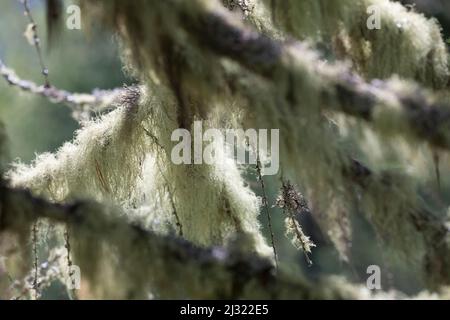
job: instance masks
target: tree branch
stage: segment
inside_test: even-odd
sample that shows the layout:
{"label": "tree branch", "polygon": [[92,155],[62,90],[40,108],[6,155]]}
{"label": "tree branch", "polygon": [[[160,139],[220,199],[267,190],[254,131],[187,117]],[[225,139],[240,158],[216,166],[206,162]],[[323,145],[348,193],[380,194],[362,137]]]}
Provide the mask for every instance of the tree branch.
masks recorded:
{"label": "tree branch", "polygon": [[[297,84],[296,79],[303,79],[306,71],[309,78],[323,84],[319,93],[327,103],[327,107],[370,122],[376,128],[402,135],[413,136],[440,148],[450,149],[450,105],[432,101],[424,90],[410,83],[395,81],[384,82],[377,79],[367,84],[363,79],[338,65],[325,65],[305,44],[298,42],[282,42],[272,39],[245,26],[231,14],[219,6],[209,5],[204,0],[196,0],[194,4],[189,3],[189,9],[183,1],[171,1],[173,5],[177,5],[186,28],[199,43],[215,53],[232,59],[256,73],[266,78],[276,86],[289,84],[288,92],[295,92]],[[294,96],[293,104],[299,103],[302,98]]]}
{"label": "tree branch", "polygon": [[[88,106],[92,108],[96,111],[100,111],[107,107],[111,107],[114,101],[121,97],[127,90],[127,88],[117,88],[110,90],[103,90],[95,89],[91,94],[79,93],[72,93],[68,91],[59,89],[53,86],[40,85],[28,80],[23,80],[18,77],[14,71],[6,66],[0,58],[0,74],[6,81],[10,85],[18,88],[25,92],[27,92],[41,96],[53,103],[63,103],[72,108],[80,108]],[[132,89],[138,87],[132,86]]]}
{"label": "tree branch", "polygon": [[[341,279],[327,278],[318,283],[311,283],[280,271],[277,275],[271,262],[261,257],[240,252],[239,245],[227,249],[222,247],[200,248],[178,238],[155,234],[127,221],[118,211],[112,214],[111,209],[97,203],[79,202],[68,204],[53,204],[41,199],[33,197],[29,192],[0,186],[0,233],[5,231],[26,232],[35,220],[45,218],[55,222],[66,224],[76,232],[89,232],[96,242],[104,242],[114,248],[118,256],[120,270],[114,270],[122,274],[132,271],[135,286],[141,287],[146,285],[145,281],[149,281],[150,289],[161,298],[224,298],[229,299],[250,298],[279,299],[283,298],[296,299],[367,299],[373,297],[367,289],[349,284]],[[382,295],[387,298],[402,297],[398,293]],[[89,268],[80,265],[82,272]]]}

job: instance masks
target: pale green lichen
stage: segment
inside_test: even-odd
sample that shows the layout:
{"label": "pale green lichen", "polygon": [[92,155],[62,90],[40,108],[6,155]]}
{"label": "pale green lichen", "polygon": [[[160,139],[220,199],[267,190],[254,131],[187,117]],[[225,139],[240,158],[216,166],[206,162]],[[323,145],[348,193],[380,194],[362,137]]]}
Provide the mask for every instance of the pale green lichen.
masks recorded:
{"label": "pale green lichen", "polygon": [[65,143],[56,154],[46,153],[38,156],[31,166],[16,163],[14,170],[9,172],[8,177],[13,187],[25,187],[37,194],[58,202],[71,200],[75,198],[88,198],[100,200],[107,199],[112,199],[120,203],[124,202],[132,196],[137,177],[140,173],[140,164],[144,159],[148,145],[144,132],[140,128],[141,123],[148,113],[147,108],[138,108],[137,101],[131,105],[123,104],[117,109],[99,119],[95,119],[83,124],[81,129],[75,133],[74,143]]}
{"label": "pale green lichen", "polygon": [[[223,18],[232,26],[241,27],[239,17],[227,15],[211,1],[85,1],[86,12],[102,21],[119,33],[129,69],[145,83],[141,99],[121,102],[117,110],[84,124],[73,142],[65,145],[54,155],[41,155],[32,166],[17,165],[8,175],[13,186],[26,188],[55,202],[84,198],[120,204],[132,221],[143,222],[147,228],[166,233],[173,229],[194,243],[206,246],[226,243],[238,233],[249,234],[251,244],[247,250],[270,256],[270,252],[260,232],[257,218],[259,207],[258,199],[245,184],[238,167],[225,155],[214,165],[176,166],[170,161],[171,133],[181,127],[190,130],[194,119],[203,119],[208,127],[228,125],[237,119],[244,127],[281,129],[281,165],[284,175],[296,181],[311,201],[321,226],[328,231],[344,258],[348,259],[348,246],[351,240],[350,214],[354,211],[363,211],[389,245],[399,249],[425,269],[426,245],[430,245],[429,229],[421,230],[414,223],[414,210],[422,205],[417,191],[421,175],[411,171],[393,173],[386,168],[386,159],[407,162],[414,146],[392,152],[393,148],[366,126],[328,111],[335,104],[343,103],[332,86],[343,68],[341,63],[330,65],[311,49],[285,46],[273,62],[269,53],[259,70],[248,52],[231,52],[246,56],[239,61],[230,53],[224,60],[199,39],[200,35],[192,35],[208,22]],[[447,81],[447,58],[438,27],[435,23],[392,2],[381,0],[325,2],[325,1],[284,1],[276,5],[274,15],[276,27],[265,25],[270,19],[268,2],[255,4],[244,11],[246,19],[268,34],[276,37],[277,29],[287,30],[297,37],[314,41],[342,41],[343,52],[353,60],[356,69],[368,77],[388,77],[394,73],[417,80],[430,87],[441,88]],[[96,295],[114,297],[140,297],[155,286],[163,298],[173,292],[177,280],[164,274],[170,266],[157,258],[148,274],[132,273],[137,264],[148,265],[149,259],[132,250],[134,241],[121,236],[122,229],[117,226],[118,252],[131,254],[130,260],[110,261],[116,252],[106,241],[98,242],[89,229],[74,230],[74,249],[96,288],[91,288]],[[406,128],[406,114],[385,90],[377,98],[382,108],[375,110],[373,127],[389,134],[398,124]],[[352,158],[367,160],[372,153],[365,144],[369,139],[377,148],[378,162],[371,173],[359,178],[351,172]],[[383,30],[369,31],[364,28],[367,17],[366,8],[373,3],[381,7]],[[406,82],[392,80],[386,84],[394,92],[412,93]],[[189,283],[191,290],[205,290],[201,282]],[[414,141],[413,133],[407,134],[404,144]],[[216,292],[202,291],[202,297],[215,296]],[[102,274],[113,280],[100,285]],[[219,281],[227,281],[228,275],[219,273]],[[396,18],[407,21],[399,28]],[[127,271],[117,275],[115,270],[122,268]],[[224,32],[221,25],[208,24]],[[250,71],[237,64],[250,65]]]}
{"label": "pale green lichen", "polygon": [[[443,41],[439,24],[434,19],[427,19],[424,15],[410,10],[398,3],[388,0],[371,0],[357,1],[347,0],[330,2],[325,0],[281,1],[262,0],[257,6],[274,7],[275,11],[274,15],[275,25],[298,38],[332,44],[333,50],[339,58],[348,59],[353,62],[356,69],[369,78],[386,78],[396,74],[402,77],[416,80],[430,87],[441,89],[447,85],[449,73],[446,45]],[[380,29],[371,30],[367,26],[367,22],[372,13],[368,8],[374,8],[380,19]],[[270,19],[262,17],[266,24],[270,24]]]}
{"label": "pale green lichen", "polygon": [[[189,5],[183,2],[175,2],[174,10],[167,10],[166,3],[135,2],[126,4],[117,2],[84,2],[99,10],[107,23],[113,24],[121,34],[126,50],[126,55],[130,60],[134,69],[141,70],[140,75],[146,82],[155,83],[161,105],[154,112],[146,128],[167,153],[155,158],[161,182],[155,185],[164,185],[173,193],[174,207],[166,201],[165,211],[176,211],[187,230],[186,237],[200,243],[223,241],[223,234],[230,226],[237,227],[227,207],[235,208],[230,211],[245,220],[245,213],[257,211],[256,200],[246,196],[247,191],[241,192],[234,191],[242,182],[227,185],[208,167],[188,168],[171,166],[167,159],[168,140],[173,129],[185,126],[189,127],[195,117],[205,118],[208,113],[214,113],[216,109],[236,105],[245,111],[244,123],[246,127],[269,128],[282,128],[281,161],[284,173],[300,182],[313,200],[315,211],[326,212],[322,224],[329,229],[340,229],[340,234],[335,238],[336,243],[351,239],[350,231],[345,227],[351,207],[347,204],[354,201],[354,189],[348,182],[346,169],[350,164],[349,154],[356,151],[342,147],[348,138],[337,135],[333,124],[322,116],[324,108],[335,100],[332,92],[325,100],[322,94],[328,85],[319,74],[335,74],[341,66],[319,65],[320,59],[312,50],[299,53],[292,49],[288,53],[292,55],[291,68],[296,71],[294,78],[285,78],[281,69],[279,79],[273,79],[275,86],[235,66],[228,61],[218,61],[217,57],[201,50],[191,40],[188,33],[183,31],[180,12],[195,16],[210,8],[206,2],[197,1]],[[384,208],[374,207],[367,213],[369,217],[386,214],[397,218],[397,209],[414,205],[416,194],[408,188],[400,186],[402,197],[395,196],[395,192],[385,192],[386,196],[390,196],[390,209],[386,213]],[[194,203],[189,188],[195,182],[203,192],[210,195],[204,206],[229,215],[224,225],[217,223],[214,217],[205,217],[196,213],[199,203]],[[337,5],[337,10],[326,9],[327,19],[331,23],[341,20],[344,25],[354,23],[348,2]],[[379,200],[377,188],[365,190],[366,203],[376,203],[373,199]],[[231,194],[232,201],[220,198],[222,190]],[[232,93],[231,87],[238,88],[239,94],[230,97],[225,94]],[[405,241],[392,242],[405,249]],[[375,185],[384,179],[375,175]],[[203,232],[193,231],[202,226]],[[363,15],[359,14],[355,21],[359,21]],[[167,86],[172,92],[162,90]],[[147,30],[146,34],[139,33],[143,29]],[[358,5],[359,11],[365,6]],[[166,59],[155,59],[162,56]],[[236,194],[244,195],[236,198]],[[406,42],[412,40],[406,37]]]}
{"label": "pale green lichen", "polygon": [[[130,209],[136,216],[131,218],[156,226],[158,219],[163,226],[169,222],[175,223],[172,213],[176,211],[185,238],[201,245],[223,244],[236,231],[254,234],[255,244],[254,249],[265,255],[269,252],[260,233],[257,218],[259,207],[258,198],[245,186],[240,173],[234,162],[225,155],[216,165],[180,166],[171,163],[170,153],[173,143],[170,139],[170,134],[176,127],[165,112],[174,106],[169,94],[162,101],[155,92],[152,98],[142,100],[131,106],[122,106],[109,114],[85,124],[78,132],[74,142],[65,144],[56,154],[40,155],[32,166],[17,164],[15,169],[9,172],[8,176],[13,186],[28,188],[38,195],[45,196],[52,201],[65,202],[75,199],[93,199],[103,201],[111,201]],[[165,92],[163,88],[153,87],[159,94]],[[192,197],[192,188],[196,189],[196,197]],[[165,122],[164,126],[157,125]]]}

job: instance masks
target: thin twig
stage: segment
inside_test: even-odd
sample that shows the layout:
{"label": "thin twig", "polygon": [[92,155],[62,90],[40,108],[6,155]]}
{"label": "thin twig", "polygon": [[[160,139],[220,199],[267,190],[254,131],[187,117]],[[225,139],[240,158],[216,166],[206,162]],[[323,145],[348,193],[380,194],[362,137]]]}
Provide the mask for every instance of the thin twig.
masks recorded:
{"label": "thin twig", "polygon": [[[302,235],[297,227],[298,223],[295,218],[292,212],[290,211],[288,211],[289,218],[290,218],[294,228],[293,228],[295,232],[298,239],[302,239]],[[306,262],[307,262],[308,266],[311,266],[313,263],[308,254],[308,251],[305,245],[304,241],[300,241]],[[286,211],[287,210],[283,209],[285,215],[286,212]]]}
{"label": "thin twig", "polygon": [[258,154],[257,159],[257,163],[256,167],[257,171],[257,178],[260,183],[262,192],[263,194],[263,202],[264,210],[265,210],[268,221],[268,225],[270,233],[271,239],[271,243],[273,250],[276,267],[278,268],[278,257],[275,243],[273,230],[270,212],[269,212],[267,196],[266,194],[264,181],[262,176],[261,169],[261,164],[260,159]]}
{"label": "thin twig", "polygon": [[[109,106],[118,98],[127,92],[127,88],[117,88],[110,90],[101,90],[97,89],[93,90],[91,94],[79,93],[74,93],[51,86],[47,87],[42,85],[38,85],[30,80],[23,80],[17,76],[14,70],[7,67],[0,58],[0,74],[6,81],[11,86],[17,87],[23,91],[41,96],[53,103],[63,103],[72,108],[88,106],[101,108],[103,106]],[[133,86],[130,88],[137,88],[137,86]]]}
{"label": "thin twig", "polygon": [[172,208],[172,213],[175,219],[176,225],[178,229],[178,235],[181,237],[183,237],[183,228],[178,214],[176,208],[172,193],[169,186],[168,182],[164,174],[161,171],[161,174],[166,183],[166,189],[168,194],[169,200],[171,204]]}
{"label": "thin twig", "polygon": [[98,161],[95,158],[95,168],[97,176],[98,179],[102,188],[105,192],[105,193],[110,194],[111,192],[111,191],[108,185],[107,181],[104,176],[102,172],[101,167]]}
{"label": "thin twig", "polygon": [[[175,219],[175,223],[178,229],[178,235],[183,238],[183,227],[176,208],[175,203],[170,186],[169,181],[165,175],[164,174],[162,169],[158,163],[157,165],[158,169],[165,183],[165,188],[167,191],[169,200],[172,207],[172,213]],[[164,152],[166,152],[165,148],[162,146],[157,137],[148,130],[143,126],[142,127],[143,129],[146,134],[150,139],[151,137],[152,142]]]}
{"label": "thin twig", "polygon": [[310,211],[305,199],[304,199],[302,194],[296,190],[294,186],[288,181],[282,180],[281,194],[277,197],[277,206],[283,209],[283,214],[287,216],[286,220],[288,229],[288,234],[293,234],[294,238],[293,243],[296,247],[300,246],[304,254],[308,266],[312,266],[312,261],[307,254],[311,252],[311,247],[315,247],[315,244],[309,240],[309,238],[304,233],[300,224],[299,219],[300,214],[305,213]]}
{"label": "thin twig", "polygon": [[[159,273],[157,281],[150,282],[155,292],[160,292],[163,299],[169,297],[203,299],[207,296],[211,297],[211,293],[230,299],[255,299],[255,297],[270,299],[282,299],[288,297],[292,299],[319,298],[336,299],[377,298],[358,287],[351,291],[347,285],[343,291],[341,282],[326,280],[318,284],[294,277],[282,271],[278,274],[274,274],[272,265],[267,259],[250,253],[245,254],[237,253],[223,247],[204,248],[180,239],[154,233],[128,221],[123,211],[119,208],[108,208],[103,204],[91,202],[81,202],[62,204],[48,202],[43,199],[33,197],[29,191],[11,189],[0,184],[0,204],[6,209],[0,221],[0,232],[21,232],[24,222],[33,221],[38,218],[45,218],[57,223],[64,223],[72,228],[92,234],[97,240],[108,244],[123,259],[131,259],[124,265],[129,267],[121,272],[138,272],[139,277],[134,277],[140,281],[156,267]],[[167,291],[167,284],[174,280],[183,290]],[[206,293],[191,284],[203,283],[211,289]],[[132,244],[134,246],[123,246],[124,242]],[[237,285],[240,290],[230,290],[230,286],[234,289]],[[139,285],[133,281],[130,285]],[[215,281],[219,278],[226,281]],[[135,249],[134,253],[128,249]],[[116,237],[119,232],[122,236]],[[135,269],[129,270],[130,266]]]}
{"label": "thin twig", "polygon": [[48,88],[50,87],[49,74],[48,68],[46,67],[42,53],[40,42],[40,40],[37,29],[37,24],[36,24],[30,9],[29,6],[28,0],[21,0],[22,3],[24,7],[25,13],[26,17],[27,16],[29,21],[32,34],[32,42],[36,50],[38,57],[41,69],[42,74],[44,77],[45,83],[45,87]]}
{"label": "thin twig", "polygon": [[183,238],[183,229],[182,224],[177,211],[170,186],[169,181],[164,174],[159,164],[158,163],[158,168],[165,183],[165,185],[168,195],[169,200],[172,207],[172,213],[175,219],[175,222],[178,229],[178,235]]}
{"label": "thin twig", "polygon": [[33,250],[32,248],[33,254],[33,267],[34,273],[33,284],[33,288],[35,295],[35,299],[38,299],[39,294],[38,289],[38,258],[37,239],[38,235],[37,234],[38,232],[37,221],[33,224],[32,231],[32,242]]}
{"label": "thin twig", "polygon": [[71,257],[71,249],[70,238],[69,229],[67,225],[65,228],[64,235],[65,247],[67,252],[66,261],[67,262],[68,278],[71,282],[72,288],[74,287],[75,283],[73,276],[75,272],[72,269],[73,263]]}
{"label": "thin twig", "polygon": [[[56,248],[51,251],[47,260],[40,264],[37,269],[38,271],[39,281],[37,285],[37,288],[42,291],[44,289],[49,287],[54,281],[58,279],[62,280],[63,276],[61,265],[64,256],[62,248]],[[12,297],[11,300],[15,300],[28,299],[34,290],[32,283],[34,281],[35,275],[34,276],[35,271],[33,269],[32,273],[20,280],[13,281],[11,285],[11,289],[18,293]]]}

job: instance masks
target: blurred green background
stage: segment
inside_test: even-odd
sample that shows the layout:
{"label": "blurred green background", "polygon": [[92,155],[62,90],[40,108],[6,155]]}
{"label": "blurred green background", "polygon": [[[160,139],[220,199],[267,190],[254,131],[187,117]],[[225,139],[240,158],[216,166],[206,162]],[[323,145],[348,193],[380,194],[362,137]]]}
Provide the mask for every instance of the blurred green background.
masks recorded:
{"label": "blurred green background", "polygon": [[[52,44],[52,48],[48,48],[46,38],[45,5],[43,0],[30,0],[30,6],[37,24],[42,44],[44,59],[50,73],[51,85],[74,92],[89,92],[96,88],[106,89],[121,86],[129,81],[125,77],[122,71],[117,49],[111,34],[104,34],[99,30],[93,29],[88,32],[84,30],[69,30],[63,27],[60,36]],[[6,126],[10,142],[10,151],[12,159],[19,158],[25,162],[31,161],[37,153],[56,150],[63,142],[71,139],[74,131],[77,127],[77,123],[71,118],[70,111],[66,106],[49,103],[46,99],[23,93],[19,89],[10,87],[1,78],[0,85],[0,115]],[[15,70],[20,78],[32,80],[39,84],[43,83],[38,57],[34,47],[30,45],[24,36],[24,32],[28,23],[27,17],[23,13],[23,6],[17,0],[3,0],[0,5],[0,57],[7,66]],[[71,5],[71,1],[64,1],[65,6]]]}

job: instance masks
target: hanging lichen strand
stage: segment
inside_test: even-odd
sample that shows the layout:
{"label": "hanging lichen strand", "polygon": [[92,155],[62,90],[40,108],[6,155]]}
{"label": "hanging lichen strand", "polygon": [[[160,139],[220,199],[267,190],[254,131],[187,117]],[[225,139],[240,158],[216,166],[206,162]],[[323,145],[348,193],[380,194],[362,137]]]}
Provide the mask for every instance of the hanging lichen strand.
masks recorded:
{"label": "hanging lichen strand", "polygon": [[[407,78],[414,79],[429,87],[440,89],[446,86],[449,77],[446,46],[441,36],[441,29],[436,21],[403,6],[399,3],[386,0],[365,0],[357,1],[349,0],[335,1],[331,2],[326,0],[305,0],[301,1],[293,0],[282,1],[264,0],[246,0],[246,19],[251,22],[262,31],[272,35],[285,38],[292,36],[302,40],[311,40],[333,52],[336,58],[350,60],[353,64],[354,69],[369,78],[387,78],[394,74]],[[375,8],[380,15],[380,29],[375,31],[367,27],[369,14],[373,13]],[[287,36],[278,30],[287,31]]]}

